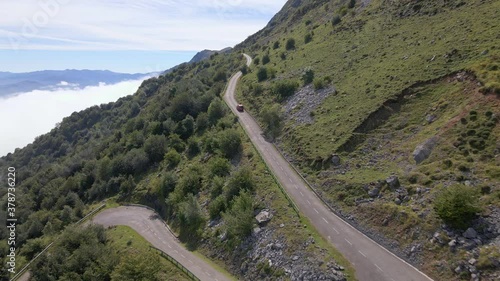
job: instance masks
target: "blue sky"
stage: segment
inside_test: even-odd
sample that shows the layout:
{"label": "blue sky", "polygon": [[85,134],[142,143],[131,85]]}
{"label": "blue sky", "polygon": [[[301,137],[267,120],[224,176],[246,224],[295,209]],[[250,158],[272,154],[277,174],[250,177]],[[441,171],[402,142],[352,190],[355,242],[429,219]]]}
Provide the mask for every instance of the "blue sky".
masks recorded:
{"label": "blue sky", "polygon": [[190,1],[172,0],[30,0],[18,1],[0,0],[0,71],[21,72],[48,69],[105,69],[121,72],[146,72],[163,70],[190,59],[197,51],[205,49],[221,49],[228,46],[233,46],[265,26],[272,17],[284,4],[287,0],[194,0]]}

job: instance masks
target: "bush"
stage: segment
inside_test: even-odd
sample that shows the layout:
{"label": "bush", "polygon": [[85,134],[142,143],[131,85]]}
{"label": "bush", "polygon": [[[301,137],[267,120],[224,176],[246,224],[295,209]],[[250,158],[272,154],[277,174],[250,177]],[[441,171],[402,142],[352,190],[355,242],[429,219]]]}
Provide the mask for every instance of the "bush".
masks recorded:
{"label": "bush", "polygon": [[219,196],[213,200],[209,205],[208,210],[209,208],[209,215],[211,219],[215,219],[215,218],[219,217],[222,212],[226,211],[226,199],[223,197],[225,196]]}
{"label": "bush", "polygon": [[273,47],[273,49],[277,49],[281,46],[280,45],[279,41],[275,41],[277,42],[274,42]]}
{"label": "bush", "polygon": [[325,80],[321,79],[315,79],[313,85],[315,90],[319,90],[325,88]]}
{"label": "bush", "polygon": [[295,39],[291,38],[289,38],[286,43],[286,50],[294,50],[296,46],[295,45]]}
{"label": "bush", "polygon": [[151,135],[145,142],[144,146],[144,150],[147,154],[149,158],[152,162],[159,162],[164,159],[163,158],[167,149],[166,141],[166,137],[162,135]]}
{"label": "bush", "polygon": [[341,17],[339,15],[335,15],[332,20],[332,25],[335,26],[341,22]]}
{"label": "bush", "polygon": [[178,165],[181,160],[181,157],[179,153],[174,149],[170,149],[165,155],[165,162],[168,168],[174,168]]}
{"label": "bush", "polygon": [[356,3],[356,0],[350,0],[347,7],[350,9],[354,8]]}
{"label": "bush", "polygon": [[180,236],[182,240],[194,244],[198,241],[201,235],[203,226],[205,222],[201,208],[198,203],[196,199],[192,194],[188,194],[186,200],[179,205],[179,211],[178,215],[180,228]]}
{"label": "bush", "polygon": [[260,64],[260,60],[257,56],[253,61],[253,62],[255,65],[259,65]]}
{"label": "bush", "polygon": [[305,35],[304,40],[305,44],[306,44],[312,41],[312,35],[309,33]]}
{"label": "bush", "polygon": [[281,81],[275,84],[274,84],[272,89],[272,93],[277,96],[279,100],[283,100],[290,96],[294,94],[298,87],[299,86],[297,82],[293,81]]}
{"label": "bush", "polygon": [[255,183],[252,174],[251,170],[247,167],[242,167],[237,171],[232,174],[225,188],[225,196],[229,204],[233,198],[239,195],[243,191],[253,191],[255,187]]}
{"label": "bush", "polygon": [[260,117],[263,123],[264,127],[264,131],[267,136],[273,139],[277,137],[281,132],[283,125],[283,118],[281,112],[280,106],[277,104],[272,106],[264,106],[260,113]]}
{"label": "bush", "polygon": [[228,175],[229,175],[231,169],[231,165],[229,161],[226,159],[218,157],[214,157],[216,158],[212,158],[209,162],[209,170],[212,178],[214,176],[224,177]]}
{"label": "bush", "polygon": [[219,134],[219,139],[218,143],[221,150],[224,156],[229,159],[233,157],[239,153],[241,149],[241,143],[242,145],[241,137],[237,131],[232,129],[228,129]]}
{"label": "bush", "polygon": [[477,191],[472,188],[461,185],[455,185],[447,188],[438,194],[434,202],[434,209],[439,217],[447,224],[458,229],[465,229],[470,226],[471,222],[475,217],[477,213],[481,211],[481,209],[478,204],[479,202],[479,196]]}
{"label": "bush", "polygon": [[313,70],[311,69],[306,69],[303,74],[302,76],[302,80],[304,83],[304,85],[307,85],[313,82],[314,78],[315,75]]}
{"label": "bush", "polygon": [[253,228],[253,222],[254,218],[253,216],[254,208],[252,198],[250,194],[245,192],[238,196],[235,200],[230,210],[222,215],[225,222],[227,229],[228,237],[236,242],[243,240],[246,236],[250,235]]}
{"label": "bush", "polygon": [[265,67],[261,67],[257,72],[257,78],[259,82],[260,82],[264,81],[268,79],[268,73],[266,68]]}
{"label": "bush", "polygon": [[262,60],[262,64],[264,65],[270,62],[270,59],[269,54],[268,56],[267,54],[263,56]]}

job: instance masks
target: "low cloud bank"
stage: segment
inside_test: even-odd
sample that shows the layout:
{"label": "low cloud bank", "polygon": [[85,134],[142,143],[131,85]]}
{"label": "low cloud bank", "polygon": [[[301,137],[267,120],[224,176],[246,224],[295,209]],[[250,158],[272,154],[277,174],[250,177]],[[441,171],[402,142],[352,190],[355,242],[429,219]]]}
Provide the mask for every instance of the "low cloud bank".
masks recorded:
{"label": "low cloud bank", "polygon": [[70,115],[76,111],[80,111],[89,107],[118,100],[119,98],[135,93],[143,80],[132,80],[110,85],[103,85],[87,87],[83,89],[62,89],[54,91],[42,91],[38,90],[26,93],[19,94],[10,98],[0,99],[0,157],[12,152],[17,148],[21,148],[32,142],[38,136],[46,133],[55,127],[56,123],[61,122],[63,118]]}

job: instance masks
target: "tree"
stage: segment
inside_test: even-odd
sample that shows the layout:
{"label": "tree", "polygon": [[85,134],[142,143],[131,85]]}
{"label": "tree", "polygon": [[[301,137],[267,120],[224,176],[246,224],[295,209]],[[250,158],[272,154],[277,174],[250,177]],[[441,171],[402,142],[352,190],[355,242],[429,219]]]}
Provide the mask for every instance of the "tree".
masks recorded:
{"label": "tree", "polygon": [[267,68],[263,67],[260,67],[257,72],[257,78],[259,82],[260,82],[264,81],[268,79],[268,73]]}
{"label": "tree", "polygon": [[210,160],[208,165],[211,176],[215,176],[224,177],[228,175],[229,175],[231,167],[230,163],[227,159],[219,157],[215,157]]}
{"label": "tree", "polygon": [[481,211],[479,204],[479,195],[478,191],[470,187],[467,187],[463,185],[454,185],[443,190],[439,193],[434,201],[434,209],[439,217],[447,224],[455,228],[462,229],[469,227],[471,222],[475,217],[477,213]]}
{"label": "tree", "polygon": [[251,170],[247,167],[242,167],[233,173],[230,178],[225,188],[225,196],[229,204],[233,198],[238,195],[243,191],[253,191],[255,187],[255,182]]}
{"label": "tree", "polygon": [[205,222],[201,208],[198,203],[195,196],[192,194],[188,194],[186,200],[179,205],[179,212],[178,216],[180,224],[180,235],[181,239],[190,243],[195,244],[198,240],[201,235],[202,229]]}
{"label": "tree", "polygon": [[251,234],[253,227],[253,221],[254,219],[253,214],[254,210],[253,201],[251,196],[248,192],[243,192],[235,199],[233,204],[230,210],[222,215],[226,225],[227,229],[228,237],[236,242],[236,243],[242,240],[250,234]]}
{"label": "tree", "polygon": [[273,139],[279,136],[283,127],[283,119],[280,106],[278,103],[273,105],[268,105],[264,106],[260,113],[260,116],[264,126],[264,131],[267,136]]}
{"label": "tree", "polygon": [[163,158],[167,149],[166,141],[166,137],[162,135],[152,135],[145,141],[144,148],[144,149],[148,156],[152,163],[153,162],[159,162],[164,159]]}
{"label": "tree", "polygon": [[198,133],[199,134],[204,132],[209,126],[209,121],[208,114],[205,112],[201,112],[196,119],[196,130]]}
{"label": "tree", "polygon": [[214,99],[209,106],[208,111],[208,118],[210,122],[212,125],[217,123],[217,121],[226,115],[226,111],[224,106],[222,102],[219,98],[214,98]]}
{"label": "tree", "polygon": [[189,115],[187,115],[185,119],[184,119],[179,123],[178,124],[175,133],[179,135],[181,138],[185,140],[189,138],[194,132],[195,123],[193,117]]}
{"label": "tree", "polygon": [[219,141],[218,140],[218,145],[222,152],[225,157],[229,159],[232,158],[240,152],[242,143],[240,134],[235,130],[233,129],[228,129],[221,132],[218,137]]}
{"label": "tree", "polygon": [[163,178],[160,187],[160,192],[163,198],[168,198],[168,194],[174,190],[177,184],[178,179],[177,178],[176,174],[172,172],[167,172]]}
{"label": "tree", "polygon": [[296,48],[295,45],[295,39],[291,38],[289,38],[286,43],[286,50],[294,50]]}

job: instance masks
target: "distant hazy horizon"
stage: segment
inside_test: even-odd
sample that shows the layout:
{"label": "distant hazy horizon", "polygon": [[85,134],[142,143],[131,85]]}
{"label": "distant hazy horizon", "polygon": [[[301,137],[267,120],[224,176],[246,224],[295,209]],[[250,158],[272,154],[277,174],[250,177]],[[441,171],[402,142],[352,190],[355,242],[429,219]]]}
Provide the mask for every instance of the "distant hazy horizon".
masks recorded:
{"label": "distant hazy horizon", "polygon": [[83,110],[92,106],[115,101],[122,97],[135,93],[143,80],[132,80],[122,82],[112,85],[91,86],[83,89],[75,90],[42,91],[38,90],[26,93],[19,94],[15,96],[0,100],[0,131],[3,132],[0,141],[0,157],[7,155],[10,152],[14,152],[16,148],[22,148],[33,142],[36,137],[49,132],[57,123],[74,112]]}

